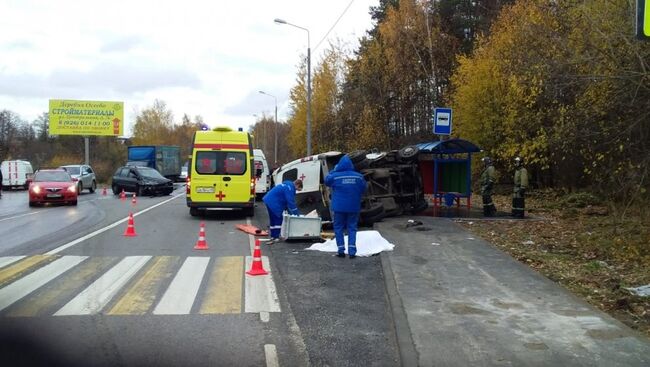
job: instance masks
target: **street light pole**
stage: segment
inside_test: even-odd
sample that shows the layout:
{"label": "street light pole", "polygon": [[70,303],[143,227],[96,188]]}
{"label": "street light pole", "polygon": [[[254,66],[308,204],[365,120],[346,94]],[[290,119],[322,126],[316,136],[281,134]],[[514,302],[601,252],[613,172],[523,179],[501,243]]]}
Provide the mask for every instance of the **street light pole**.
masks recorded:
{"label": "street light pole", "polygon": [[312,119],[311,112],[311,93],[312,95],[311,86],[311,62],[310,39],[310,34],[308,29],[288,22],[282,19],[277,18],[273,21],[278,24],[284,24],[292,26],[303,30],[307,32],[308,39],[307,62],[307,109],[306,144],[307,156],[310,156],[312,154],[311,147],[311,123]]}
{"label": "street light pole", "polygon": [[274,165],[277,166],[277,162],[278,140],[278,130],[277,109],[277,98],[273,95],[272,95],[260,90],[259,93],[262,94],[269,96],[273,98],[274,98],[275,104],[275,108],[274,139]]}

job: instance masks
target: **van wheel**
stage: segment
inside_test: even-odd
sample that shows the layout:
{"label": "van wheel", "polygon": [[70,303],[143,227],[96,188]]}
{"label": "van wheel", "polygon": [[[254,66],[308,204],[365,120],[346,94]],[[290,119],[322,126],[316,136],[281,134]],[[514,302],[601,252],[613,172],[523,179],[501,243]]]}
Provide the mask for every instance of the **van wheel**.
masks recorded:
{"label": "van wheel", "polygon": [[81,181],[77,184],[77,193],[80,194],[83,190],[83,185]]}
{"label": "van wheel", "polygon": [[245,207],[244,212],[247,217],[254,217],[254,207],[250,207],[252,208],[246,208]]}
{"label": "van wheel", "polygon": [[200,210],[194,207],[191,207],[189,211],[189,212],[192,217],[196,217],[200,215],[201,214]]}
{"label": "van wheel", "polygon": [[357,163],[362,161],[366,159],[366,154],[368,153],[364,150],[358,150],[347,154],[351,161],[356,164]]}
{"label": "van wheel", "polygon": [[90,193],[94,193],[96,190],[96,182],[93,180],[91,185],[90,190],[89,188]]}
{"label": "van wheel", "polygon": [[398,151],[398,156],[401,161],[406,163],[410,162],[416,158],[419,152],[419,148],[416,146],[408,146],[403,148]]}

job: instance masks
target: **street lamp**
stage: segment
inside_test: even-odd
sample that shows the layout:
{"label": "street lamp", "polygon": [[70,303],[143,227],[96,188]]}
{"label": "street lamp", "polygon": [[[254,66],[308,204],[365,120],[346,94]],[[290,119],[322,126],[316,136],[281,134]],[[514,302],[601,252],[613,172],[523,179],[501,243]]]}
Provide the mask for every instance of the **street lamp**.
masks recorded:
{"label": "street lamp", "polygon": [[303,30],[307,32],[308,40],[307,65],[307,127],[306,125],[307,132],[306,136],[307,144],[307,156],[311,156],[311,62],[310,39],[309,29],[287,22],[282,19],[277,18],[273,21],[278,24],[284,24],[292,26]]}
{"label": "street lamp", "polygon": [[259,93],[273,98],[275,102],[275,114],[274,135],[274,165],[277,165],[277,153],[278,137],[278,133],[277,106],[277,98],[273,95],[272,95],[260,90]]}

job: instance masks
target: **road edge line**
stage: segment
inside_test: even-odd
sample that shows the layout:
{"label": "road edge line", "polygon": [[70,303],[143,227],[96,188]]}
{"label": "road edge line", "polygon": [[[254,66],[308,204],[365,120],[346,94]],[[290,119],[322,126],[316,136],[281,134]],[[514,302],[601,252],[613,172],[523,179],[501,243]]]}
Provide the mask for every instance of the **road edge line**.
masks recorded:
{"label": "road edge line", "polygon": [[[90,233],[56,248],[45,253],[47,255],[53,255],[58,253],[66,249],[104,232],[117,226],[122,223],[126,222],[129,218],[128,217],[117,221],[107,226]],[[171,198],[147,208],[144,209],[138,212],[133,215],[134,217],[144,213],[157,207],[167,203],[181,196],[185,195],[185,193],[181,193]]]}

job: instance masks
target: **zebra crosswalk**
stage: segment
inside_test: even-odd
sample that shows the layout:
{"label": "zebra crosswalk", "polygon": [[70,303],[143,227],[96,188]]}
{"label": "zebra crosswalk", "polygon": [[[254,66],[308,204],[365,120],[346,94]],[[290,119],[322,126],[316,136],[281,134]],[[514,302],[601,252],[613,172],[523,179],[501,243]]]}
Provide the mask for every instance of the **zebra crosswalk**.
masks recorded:
{"label": "zebra crosswalk", "polygon": [[[93,257],[65,255],[36,255],[27,257],[0,257],[0,316],[11,317],[106,315],[152,315],[227,314],[273,312],[281,311],[272,275],[256,277],[245,274],[245,266],[250,266],[251,256],[213,257],[190,256],[185,258],[170,256]],[[263,257],[265,268],[269,271],[268,258]]]}

